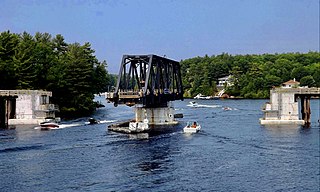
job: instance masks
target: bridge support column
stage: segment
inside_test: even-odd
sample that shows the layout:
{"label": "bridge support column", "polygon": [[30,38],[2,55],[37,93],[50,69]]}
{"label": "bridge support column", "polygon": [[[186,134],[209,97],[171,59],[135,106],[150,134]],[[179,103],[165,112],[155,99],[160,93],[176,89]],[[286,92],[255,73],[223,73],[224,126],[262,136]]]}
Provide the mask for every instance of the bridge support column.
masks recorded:
{"label": "bridge support column", "polygon": [[305,124],[305,125],[309,125],[311,124],[310,119],[311,115],[310,102],[310,97],[308,96],[301,96],[301,109],[302,119],[304,120]]}
{"label": "bridge support column", "polygon": [[4,97],[0,97],[0,128],[5,128],[7,127],[6,116],[6,99]]}
{"label": "bridge support column", "polygon": [[178,123],[174,118],[174,108],[170,107],[149,108],[141,107],[136,107],[135,110],[135,118],[136,122],[144,122],[147,118],[149,126],[150,125],[173,125]]}
{"label": "bridge support column", "polygon": [[10,118],[14,118],[15,117],[16,107],[16,97],[14,96],[6,96],[4,97],[0,97],[0,128],[8,128],[9,120]]}

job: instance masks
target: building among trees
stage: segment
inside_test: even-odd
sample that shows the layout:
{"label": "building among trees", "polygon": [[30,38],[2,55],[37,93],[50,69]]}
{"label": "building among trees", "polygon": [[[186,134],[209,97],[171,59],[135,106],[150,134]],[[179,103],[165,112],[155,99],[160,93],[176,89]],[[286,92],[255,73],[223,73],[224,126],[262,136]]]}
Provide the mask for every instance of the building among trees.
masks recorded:
{"label": "building among trees", "polygon": [[299,87],[300,83],[301,82],[299,82],[294,79],[293,80],[289,80],[289,81],[283,83],[282,86],[284,88],[294,88]]}

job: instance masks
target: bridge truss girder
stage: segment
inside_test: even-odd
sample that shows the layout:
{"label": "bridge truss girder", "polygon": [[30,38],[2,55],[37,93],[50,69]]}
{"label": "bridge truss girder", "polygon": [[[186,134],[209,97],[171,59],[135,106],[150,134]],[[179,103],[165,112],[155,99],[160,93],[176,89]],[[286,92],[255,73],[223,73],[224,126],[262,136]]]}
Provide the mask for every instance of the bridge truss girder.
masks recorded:
{"label": "bridge truss girder", "polygon": [[115,103],[115,107],[118,104],[125,104],[130,105],[141,104],[145,107],[166,107],[168,102],[168,101],[183,100],[183,89],[179,62],[167,58],[154,55],[124,55],[122,59],[121,65],[115,90],[111,96],[106,98]]}

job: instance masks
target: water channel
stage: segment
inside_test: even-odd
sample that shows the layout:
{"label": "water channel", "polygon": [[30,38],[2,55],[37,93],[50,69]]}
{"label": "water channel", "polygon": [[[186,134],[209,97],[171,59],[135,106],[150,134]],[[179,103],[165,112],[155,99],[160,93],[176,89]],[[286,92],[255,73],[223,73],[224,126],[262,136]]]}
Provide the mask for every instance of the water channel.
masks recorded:
{"label": "water channel", "polygon": [[[191,100],[178,101],[174,102],[176,113],[184,113],[184,118],[180,119],[180,125],[168,132],[152,134],[147,133],[131,135],[108,131],[107,126],[113,122],[129,119],[134,116],[133,109],[126,106],[119,106],[115,108],[112,103],[105,103],[104,98],[96,98],[104,102],[106,107],[99,109],[93,116],[102,123],[94,125],[85,125],[86,118],[63,122],[60,129],[47,131],[42,131],[31,126],[21,126],[14,129],[0,129],[0,191],[131,191],[287,191],[319,191],[320,183],[320,156],[319,152],[320,128],[318,121],[320,114],[320,99],[311,99],[312,115],[312,124],[310,128],[305,128],[298,126],[261,126],[258,119],[262,117],[261,107],[268,100],[202,100],[196,101],[203,106],[198,108],[187,106]],[[183,133],[182,128],[189,121],[197,120],[202,126],[202,130],[198,134],[187,135]],[[223,110],[227,106],[229,110]]]}

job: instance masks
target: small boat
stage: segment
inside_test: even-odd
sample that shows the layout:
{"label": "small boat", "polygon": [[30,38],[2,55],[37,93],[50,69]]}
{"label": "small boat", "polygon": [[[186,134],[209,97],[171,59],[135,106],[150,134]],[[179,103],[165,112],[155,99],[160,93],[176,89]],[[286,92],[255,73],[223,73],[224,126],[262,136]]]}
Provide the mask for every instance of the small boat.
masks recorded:
{"label": "small boat", "polygon": [[232,110],[232,108],[228,107],[224,107],[223,110],[228,111]]}
{"label": "small boat", "polygon": [[194,107],[198,107],[199,106],[197,102],[193,101],[190,101],[188,105],[186,106]]}
{"label": "small boat", "polygon": [[210,96],[205,96],[200,93],[193,98],[195,99],[203,99],[208,100],[213,98]]}
{"label": "small boat", "polygon": [[54,128],[59,128],[58,120],[54,118],[46,118],[44,122],[42,122],[39,124],[42,131],[43,130],[48,130]]}
{"label": "small boat", "polygon": [[196,133],[200,131],[201,127],[201,125],[199,123],[195,122],[192,123],[188,122],[187,124],[183,129],[184,133]]}
{"label": "small boat", "polygon": [[97,124],[100,122],[98,121],[97,120],[93,118],[90,118],[88,119],[89,125]]}
{"label": "small boat", "polygon": [[54,128],[59,128],[59,127],[58,123],[54,122],[42,122],[41,124],[40,122],[40,127],[42,130],[46,130]]}
{"label": "small boat", "polygon": [[187,104],[188,107],[199,108],[211,108],[222,107],[219,105],[208,105],[198,104],[198,103],[194,101],[190,101],[188,105]]}

